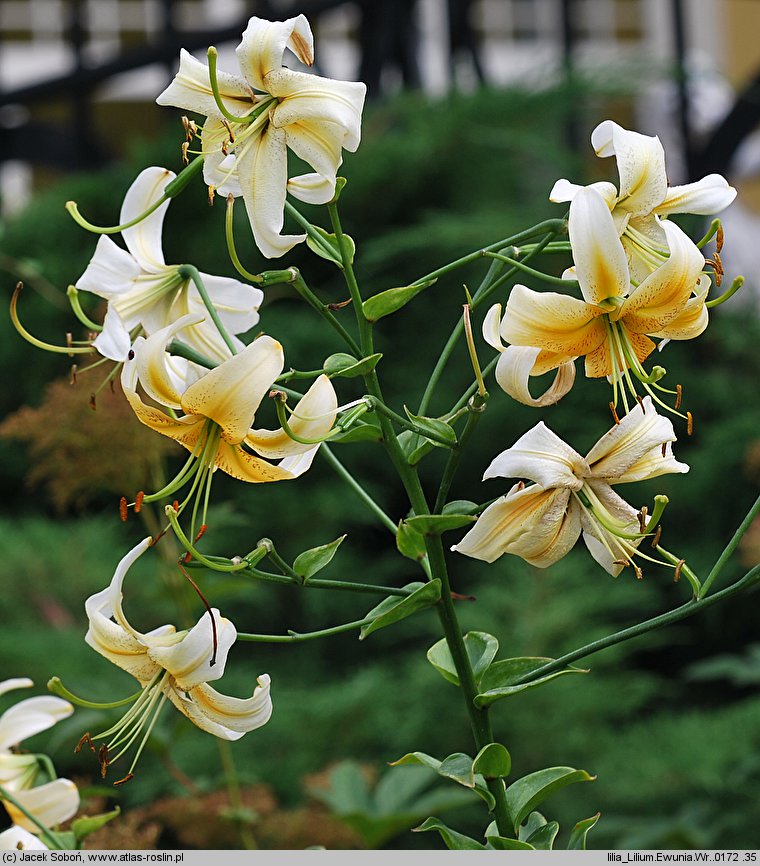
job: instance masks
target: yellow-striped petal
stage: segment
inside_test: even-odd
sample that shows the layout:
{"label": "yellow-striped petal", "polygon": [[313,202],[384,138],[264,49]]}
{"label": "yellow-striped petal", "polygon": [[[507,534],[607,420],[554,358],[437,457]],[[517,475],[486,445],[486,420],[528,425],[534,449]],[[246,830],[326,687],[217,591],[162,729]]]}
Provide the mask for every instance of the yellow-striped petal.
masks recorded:
{"label": "yellow-striped petal", "polygon": [[[572,357],[550,353],[534,347],[510,346],[504,350],[496,366],[495,375],[496,381],[504,391],[514,399],[526,405],[538,407],[553,405],[569,392],[575,380],[575,365]],[[547,370],[556,368],[557,372],[551,385],[538,397],[534,398],[529,391],[529,380],[531,375],[536,375],[546,370],[536,370],[536,365],[543,355],[551,354],[551,365]]]}

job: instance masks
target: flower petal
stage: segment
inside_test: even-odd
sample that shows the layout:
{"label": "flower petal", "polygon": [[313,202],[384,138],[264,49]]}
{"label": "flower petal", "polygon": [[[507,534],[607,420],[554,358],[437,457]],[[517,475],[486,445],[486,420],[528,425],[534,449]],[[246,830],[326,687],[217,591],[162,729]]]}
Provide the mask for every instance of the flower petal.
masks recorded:
{"label": "flower petal", "polygon": [[583,485],[583,477],[590,471],[586,460],[549,429],[543,422],[539,423],[517,440],[514,445],[499,454],[491,463],[483,476],[484,480],[495,477],[528,478],[545,489],[554,488],[566,488],[578,491]]}
{"label": "flower petal", "polygon": [[109,304],[103,323],[103,330],[93,342],[93,346],[100,354],[109,359],[119,362],[126,361],[131,345],[130,335],[122,320],[113,304]]}
{"label": "flower petal", "polygon": [[[622,560],[629,560],[629,555],[620,545],[619,539],[591,518],[587,509],[582,509],[581,520],[584,542],[595,560],[611,575],[617,576],[625,566]],[[588,483],[606,510],[631,533],[639,532],[638,512],[617,494],[604,482],[592,479]],[[625,541],[627,545],[638,546],[642,539]]]}
{"label": "flower petal", "polygon": [[284,367],[284,354],[280,343],[268,336],[262,336],[239,353],[210,371],[187,389],[182,396],[182,407],[186,413],[210,418],[222,428],[222,439],[234,445],[243,441],[251,426],[255,412]]}
{"label": "flower petal", "polygon": [[513,287],[508,300],[500,331],[503,339],[515,345],[536,347],[569,356],[584,355],[598,347],[606,338],[605,326],[600,317],[604,310],[583,301],[569,296],[551,292],[536,292],[520,284]]}
{"label": "flower petal", "polygon": [[[572,183],[565,179],[560,179],[554,185],[549,196],[550,201],[557,203],[572,201],[577,192],[585,187]],[[599,182],[588,185],[589,187],[597,191],[607,203],[610,210],[614,207],[617,199],[617,190],[614,185],[608,182]]]}
{"label": "flower petal", "polygon": [[502,311],[502,304],[496,303],[489,308],[484,319],[482,326],[482,334],[486,343],[501,352],[505,350],[501,339],[500,330]]}
{"label": "flower petal", "polygon": [[29,688],[34,686],[32,679],[23,677],[25,678],[10,678],[0,682],[0,696],[10,691],[22,688]]}
{"label": "flower petal", "polygon": [[309,173],[288,179],[287,191],[296,198],[302,201],[313,204],[327,204],[335,195],[335,178],[326,178],[316,173]]}
{"label": "flower petal", "polygon": [[[157,104],[164,106],[173,106],[222,120],[223,116],[217,105],[211,88],[208,67],[185,50],[181,48],[179,69],[175,77],[166,89],[156,99]],[[249,86],[242,78],[217,70],[217,78],[220,95],[225,106],[231,114],[242,117],[252,109],[252,96]]]}
{"label": "flower petal", "polygon": [[191,690],[187,696],[172,690],[168,692],[171,702],[198,727],[223,739],[230,740],[238,740],[247,732],[263,726],[271,717],[272,705],[270,694],[270,678],[266,673],[257,678],[258,684],[250,698],[240,699],[224,695],[204,683]]}
{"label": "flower petal", "polygon": [[[297,403],[289,420],[289,426],[294,434],[305,439],[317,439],[327,434],[333,426],[337,412],[337,398],[333,385],[325,374],[318,377],[301,400]],[[245,444],[264,457],[272,460],[302,454],[313,449],[313,445],[299,443],[290,438],[283,429],[272,431],[263,429],[251,430],[245,439]]]}
{"label": "flower petal", "polygon": [[334,190],[336,172],[342,161],[341,143],[343,138],[341,128],[333,123],[311,121],[307,123],[295,123],[288,126],[285,131],[287,145],[298,157],[306,162]]}
{"label": "flower petal", "polygon": [[[78,811],[80,799],[76,785],[68,779],[59,778],[43,785],[20,791],[14,791],[14,798],[45,827],[52,827],[72,817]],[[39,834],[39,827],[31,821],[11,802],[4,799],[3,803],[14,824],[34,834]]]}
{"label": "flower petal", "polygon": [[555,377],[551,385],[541,396],[534,398],[529,392],[529,378],[533,373],[539,357],[545,354],[544,350],[531,347],[508,346],[503,352],[496,366],[495,375],[496,381],[504,391],[514,399],[524,404],[539,407],[551,405],[559,401],[571,389],[575,379],[575,367],[574,360],[565,356],[553,356],[560,359]]}
{"label": "flower petal", "polygon": [[705,302],[710,289],[710,278],[703,274],[698,283],[698,287],[704,281],[706,287],[695,296],[690,298],[680,314],[658,331],[651,336],[661,339],[687,340],[699,336],[706,328],[709,322],[709,314]]}
{"label": "flower petal", "polygon": [[255,16],[251,18],[236,52],[240,68],[248,82],[254,89],[271,93],[265,81],[268,74],[282,67],[285,49],[289,47],[302,63],[310,67],[314,61],[313,38],[310,26],[305,16],[301,14],[281,22],[272,22]]}
{"label": "flower petal", "polygon": [[231,445],[221,440],[215,460],[216,466],[230,476],[249,483],[262,483],[294,479],[295,474],[282,466],[274,465],[246,451],[239,445]]}
{"label": "flower petal", "polygon": [[[162,228],[165,215],[170,203],[168,199],[154,211],[135,225],[122,231],[122,236],[131,254],[145,272],[156,273],[166,267],[162,249]],[[154,166],[145,169],[139,174],[126,193],[120,213],[120,224],[130,222],[146,211],[155,202],[160,199],[167,184],[176,178],[176,174],[164,168]]]}
{"label": "flower petal", "polygon": [[9,851],[44,850],[51,850],[35,836],[20,826],[15,825],[0,833],[0,850]]}
{"label": "flower petal", "polygon": [[615,156],[620,180],[617,207],[622,208],[636,216],[650,213],[666,199],[667,181],[664,152],[659,138],[627,130],[612,121],[608,120],[598,125],[592,133],[591,142],[598,156],[603,157]]}
{"label": "flower petal", "polygon": [[68,717],[73,713],[74,709],[70,703],[57,697],[43,695],[26,699],[9,708],[0,717],[0,752],[4,751],[30,737],[53,726],[59,721]]}
{"label": "flower petal", "polygon": [[[106,235],[101,235],[96,246],[95,251],[85,271],[76,283],[76,288],[110,300],[114,297],[122,295],[132,290],[141,271],[140,267],[130,254],[120,247]],[[135,327],[139,319],[125,322],[127,328]]]}
{"label": "flower petal", "polygon": [[736,196],[736,190],[728,184],[725,178],[718,174],[710,174],[698,181],[686,185],[670,187],[664,200],[654,211],[657,215],[665,215],[673,213],[681,213],[705,215],[712,215],[721,211],[731,204]]}
{"label": "flower petal", "polygon": [[670,251],[670,257],[635,289],[611,318],[622,320],[629,331],[640,334],[652,334],[658,332],[672,321],[682,312],[696,285],[704,266],[704,258],[701,252],[682,230],[668,219],[660,223],[666,234]]}
{"label": "flower petal", "polygon": [[[150,658],[173,676],[178,688],[185,691],[203,683],[220,678],[223,674],[229,650],[237,638],[237,632],[231,621],[221,616],[218,609],[214,608],[199,619],[198,623],[177,642],[167,646],[146,641],[148,645],[147,652]],[[215,634],[209,616],[214,616]],[[213,641],[216,632],[216,645]]]}
{"label": "flower petal", "polygon": [[606,202],[596,190],[584,187],[576,193],[571,202],[568,220],[568,229],[577,276],[584,299],[590,304],[597,304],[609,298],[626,297],[630,288],[630,276],[625,251],[620,241],[618,229]]}

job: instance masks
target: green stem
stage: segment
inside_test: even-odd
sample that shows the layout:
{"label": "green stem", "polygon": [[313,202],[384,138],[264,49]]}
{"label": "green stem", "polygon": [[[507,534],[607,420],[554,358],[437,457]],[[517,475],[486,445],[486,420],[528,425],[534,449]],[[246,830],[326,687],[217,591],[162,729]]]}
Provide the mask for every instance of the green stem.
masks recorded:
{"label": "green stem", "polygon": [[304,300],[326,321],[330,324],[343,339],[352,353],[361,357],[361,350],[354,339],[327,306],[323,304],[310,288],[307,285],[298,271],[294,269],[297,275],[292,284]]}
{"label": "green stem", "polygon": [[322,249],[330,261],[335,261],[335,251],[324,238],[324,237],[317,232],[314,227],[291,203],[286,200],[285,205],[285,209],[303,229],[315,245]]}
{"label": "green stem", "polygon": [[286,576],[291,579],[300,583],[301,581],[299,577],[291,566],[280,556],[276,550],[273,542],[269,538],[264,538],[258,542],[257,547],[263,547],[267,549],[266,557]]}
{"label": "green stem", "polygon": [[387,529],[395,536],[398,528],[394,522],[382,509],[343,465],[326,445],[322,445],[318,452],[345,483],[349,485],[354,492],[367,506]]}
{"label": "green stem", "polygon": [[240,816],[236,822],[241,841],[245,850],[254,850],[258,848],[250,828],[242,818],[243,804],[240,785],[232,753],[230,742],[217,738],[217,744],[222,765],[224,778],[230,804],[233,810]]}
{"label": "green stem", "polygon": [[64,698],[74,704],[82,707],[96,709],[109,709],[124,706],[133,703],[143,693],[142,689],[122,700],[107,703],[90,701],[76,696],[65,687],[59,677],[52,677],[47,684],[47,689],[52,693]]}
{"label": "green stem", "polygon": [[224,326],[215,307],[207,293],[199,272],[193,265],[185,264],[178,268],[179,275],[185,280],[189,279],[193,281],[204,304],[217,330],[232,354],[237,354],[237,347]]}
{"label": "green stem", "polygon": [[451,448],[451,441],[437,434],[431,430],[423,429],[410,420],[401,416],[387,406],[377,398],[371,395],[367,395],[365,399],[369,402],[371,401],[371,409],[391,420],[404,428],[433,441],[437,442],[447,448]]}
{"label": "green stem", "polygon": [[760,512],[760,497],[758,497],[752,506],[730,541],[720,555],[704,582],[699,593],[700,600],[704,599],[713,583],[719,575],[726,563],[735,551],[743,536]]}
{"label": "green stem", "polygon": [[508,264],[517,269],[544,282],[559,286],[565,288],[578,288],[579,284],[577,280],[565,280],[542,272],[530,267],[511,257],[494,252],[488,252],[486,255]]}
{"label": "green stem", "polygon": [[286,643],[302,642],[354,630],[368,624],[374,620],[371,616],[363,619],[316,631],[303,633],[291,632],[287,635],[276,635],[241,633],[237,635],[238,640],[253,642]]}
{"label": "green stem", "polygon": [[487,397],[481,397],[477,393],[471,398],[468,416],[465,426],[460,435],[457,447],[451,451],[443,473],[433,511],[435,514],[440,513],[447,500],[448,494],[458,468],[462,453],[473,433],[486,406]]}
{"label": "green stem", "polygon": [[40,835],[44,837],[49,847],[54,850],[59,850],[59,844],[55,834],[48,828],[35,816],[30,812],[5,788],[0,785],[0,800],[6,800],[22,813],[25,817],[39,829]]}
{"label": "green stem", "polygon": [[735,594],[760,582],[760,565],[756,565],[737,582],[707,598],[693,599],[675,609],[592,642],[561,657],[533,671],[529,674],[515,681],[514,686],[531,682],[562,669],[573,662],[612,646],[691,616]]}

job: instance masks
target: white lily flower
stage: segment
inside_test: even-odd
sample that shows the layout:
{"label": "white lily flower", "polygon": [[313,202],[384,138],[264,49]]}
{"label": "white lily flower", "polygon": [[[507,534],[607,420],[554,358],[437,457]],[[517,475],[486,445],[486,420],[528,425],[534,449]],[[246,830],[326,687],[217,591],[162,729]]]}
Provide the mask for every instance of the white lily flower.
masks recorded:
{"label": "white lily flower", "polygon": [[[73,713],[73,708],[70,703],[57,697],[43,695],[23,700],[8,709],[0,717],[0,785],[10,791],[16,791],[32,787],[38,775],[39,765],[36,756],[31,754],[18,754],[14,750],[22,741],[50,728]],[[31,687],[33,683],[29,678],[17,678],[0,682],[0,695],[15,689]]]}
{"label": "white lily flower", "polygon": [[[236,53],[242,76],[218,72],[219,95],[228,112],[238,120],[226,119],[214,98],[208,67],[182,50],[178,74],[157,100],[158,104],[175,106],[206,116],[201,135],[205,182],[219,193],[243,197],[256,242],[264,257],[279,257],[304,239],[305,235],[282,235],[286,191],[306,202],[324,204],[334,197],[337,170],[342,161],[342,149],[354,152],[360,143],[361,116],[366,90],[364,83],[339,81],[292,70],[282,65],[286,47],[307,67],[313,64],[313,35],[304,14],[281,22],[272,22],[256,17],[251,18]],[[315,172],[288,179],[287,149],[310,165]]]}
{"label": "white lily flower", "polygon": [[145,538],[119,562],[109,587],[89,597],[85,604],[89,625],[85,640],[92,648],[137,679],[143,687],[131,708],[114,726],[92,738],[108,742],[99,752],[102,773],[132,746],[141,731],[145,731],[127,776],[129,778],[159,714],[167,699],[201,729],[225,740],[237,740],[247,732],[265,724],[271,716],[270,679],[265,673],[256,678],[258,684],[250,698],[241,699],[222,695],[207,684],[223,676],[228,651],[238,636],[234,625],[215,609],[208,610],[190,631],[177,632],[173,625],[165,625],[146,633],[139,632],[130,625],[122,609],[122,584],[129,568],[151,545],[151,538]]}
{"label": "white lily flower", "polygon": [[[162,249],[162,225],[170,201],[168,199],[146,218],[121,232],[127,247],[126,252],[106,235],[101,235],[94,254],[87,268],[76,284],[77,289],[97,294],[109,301],[103,331],[92,344],[104,356],[117,361],[125,360],[130,347],[129,332],[139,325],[149,335],[192,312],[200,321],[182,331],[181,340],[212,361],[224,361],[231,353],[212,323],[199,318],[207,311],[194,282],[180,275],[178,265],[166,265]],[[230,278],[201,274],[201,278],[223,324],[230,335],[240,334],[250,329],[259,320],[258,309],[263,299],[262,290]],[[174,179],[175,174],[161,167],[149,167],[141,172],[127,191],[120,214],[120,224],[129,222],[147,210],[161,195],[166,185]],[[233,336],[237,349],[244,345]]]}
{"label": "white lily flower", "polygon": [[[592,131],[591,142],[598,157],[616,157],[619,176],[619,190],[612,183],[602,182],[591,185],[605,200],[613,216],[636,279],[642,279],[668,255],[668,244],[657,217],[666,217],[674,213],[713,215],[725,209],[735,199],[736,191],[721,175],[711,174],[694,183],[672,187],[668,186],[663,148],[658,137],[645,135],[625,129],[611,120],[605,120]],[[572,201],[582,187],[562,178],[555,183],[549,197],[552,202]]]}
{"label": "white lily flower", "polygon": [[4,851],[45,850],[49,850],[48,846],[41,842],[38,838],[21,827],[15,825],[0,833],[0,850]]}
{"label": "white lily flower", "polygon": [[[564,275],[578,280],[583,300],[555,292],[536,292],[521,284],[513,287],[499,326],[501,308],[497,305],[489,311],[484,324],[484,339],[503,353],[497,368],[497,381],[513,398],[530,405],[548,405],[567,393],[574,380],[569,368],[577,357],[585,355],[585,372],[588,377],[610,377],[615,387],[629,385],[629,368],[650,393],[653,380],[640,366],[656,347],[650,336],[659,339],[692,339],[706,328],[709,319],[705,303],[710,280],[702,275],[704,259],[696,245],[673,222],[665,221],[661,225],[669,247],[669,257],[640,283],[633,287],[626,256],[608,206],[596,188],[580,188],[571,201],[568,225],[575,266]],[[557,368],[559,373],[552,388],[536,401],[528,393],[528,378]],[[501,339],[512,344],[505,352]]]}
{"label": "white lily flower", "polygon": [[552,565],[571,549],[581,533],[594,559],[612,575],[617,575],[627,565],[632,565],[638,577],[641,569],[632,563],[637,547],[646,534],[643,525],[647,520],[612,489],[614,485],[649,479],[668,473],[686,473],[689,467],[673,458],[671,443],[676,440],[672,423],[655,411],[651,400],[648,396],[597,442],[584,458],[541,422],[493,460],[482,478],[505,477],[526,478],[534,483],[527,486],[521,482],[512,487],[508,493],[486,508],[473,527],[452,550],[490,563],[505,553],[512,553],[541,568]]}
{"label": "white lily flower", "polygon": [[[53,827],[74,816],[79,809],[80,799],[78,789],[72,781],[61,777],[47,783],[32,788],[13,791],[13,796],[24,809],[46,827]],[[32,834],[40,834],[40,827],[28,818],[17,806],[4,799],[3,804],[14,824]]]}

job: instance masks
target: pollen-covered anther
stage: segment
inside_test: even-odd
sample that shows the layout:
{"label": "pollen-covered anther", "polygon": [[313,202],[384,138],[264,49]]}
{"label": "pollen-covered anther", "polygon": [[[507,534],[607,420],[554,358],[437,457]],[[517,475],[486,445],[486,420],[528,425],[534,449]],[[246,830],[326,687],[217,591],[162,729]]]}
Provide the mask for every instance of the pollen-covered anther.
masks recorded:
{"label": "pollen-covered anther", "polygon": [[197,131],[197,126],[195,122],[190,120],[187,116],[182,116],[181,120],[185,133],[187,143],[191,142],[193,138]]}
{"label": "pollen-covered anther", "polygon": [[721,251],[724,243],[724,232],[722,224],[720,222],[716,234],[716,249],[718,253]]}
{"label": "pollen-covered anther", "polygon": [[207,530],[207,524],[202,524],[199,530],[194,539],[194,544],[198,542],[203,536]]}
{"label": "pollen-covered anther", "polygon": [[85,744],[89,746],[90,750],[94,753],[96,750],[89,732],[86,732],[81,738],[78,743],[74,750],[75,753],[79,753]]}
{"label": "pollen-covered anther", "polygon": [[231,144],[235,142],[235,136],[230,123],[225,119],[223,119],[222,122],[228,132],[229,136],[229,143]]}
{"label": "pollen-covered anther", "polygon": [[523,482],[522,480],[518,482],[516,486],[516,490],[519,491],[525,489],[526,486],[524,480]]}
{"label": "pollen-covered anther", "polygon": [[128,782],[133,779],[135,774],[130,772],[123,778],[114,782],[113,785],[118,786],[122,785]]}
{"label": "pollen-covered anther", "polygon": [[144,491],[139,491],[135,498],[134,509],[135,513],[139,513],[141,509],[145,495]]}
{"label": "pollen-covered anther", "polygon": [[611,400],[609,403],[609,407],[615,423],[616,425],[620,425],[620,419],[616,411],[615,405]]}
{"label": "pollen-covered anther", "polygon": [[667,443],[663,443],[661,447],[661,453],[663,458],[665,458],[667,453]]}
{"label": "pollen-covered anther", "polygon": [[674,407],[677,411],[679,409],[682,401],[682,387],[679,383],[676,386],[676,399]]}
{"label": "pollen-covered anther", "polygon": [[100,764],[101,778],[105,778],[107,774],[107,769],[110,762],[109,752],[107,744],[103,742],[98,752],[98,760]]}
{"label": "pollen-covered anther", "polygon": [[126,522],[128,515],[128,503],[126,497],[122,496],[119,503],[119,511],[120,517],[122,522]]}
{"label": "pollen-covered anther", "polygon": [[189,163],[188,151],[189,147],[189,140],[181,143],[181,157],[183,165],[187,166]]}
{"label": "pollen-covered anther", "polygon": [[656,549],[659,545],[660,539],[661,539],[662,529],[661,525],[658,525],[654,536],[651,543],[652,548]]}
{"label": "pollen-covered anther", "polygon": [[642,570],[636,563],[631,563],[637,580],[643,580],[644,575]]}
{"label": "pollen-covered anther", "polygon": [[678,582],[680,579],[682,570],[685,564],[685,560],[681,558],[675,567],[674,574],[674,582]]}
{"label": "pollen-covered anther", "polygon": [[643,506],[640,510],[637,515],[639,522],[640,531],[643,535],[646,531],[646,527],[648,512],[647,506]]}
{"label": "pollen-covered anther", "polygon": [[691,436],[693,433],[693,417],[691,412],[687,411],[686,416],[687,414],[687,435]]}
{"label": "pollen-covered anther", "polygon": [[73,364],[70,369],[69,379],[70,385],[76,385],[77,381],[77,377],[78,365]]}
{"label": "pollen-covered anther", "polygon": [[208,203],[210,207],[214,205],[215,187],[212,185],[208,185]]}
{"label": "pollen-covered anther", "polygon": [[221,150],[224,155],[227,156],[229,155],[229,151],[230,141],[226,139],[222,142],[221,146]]}

